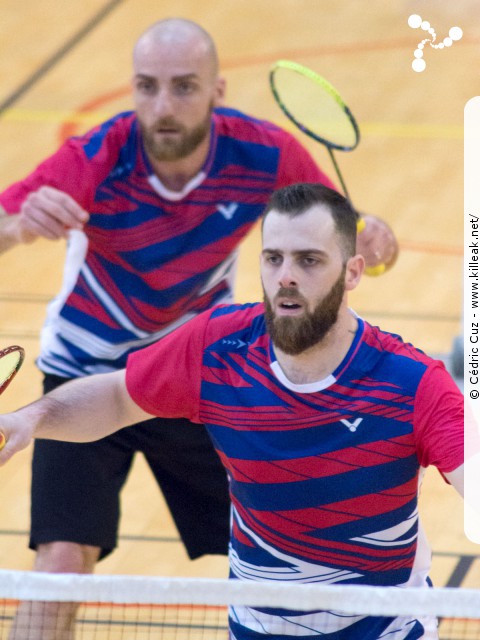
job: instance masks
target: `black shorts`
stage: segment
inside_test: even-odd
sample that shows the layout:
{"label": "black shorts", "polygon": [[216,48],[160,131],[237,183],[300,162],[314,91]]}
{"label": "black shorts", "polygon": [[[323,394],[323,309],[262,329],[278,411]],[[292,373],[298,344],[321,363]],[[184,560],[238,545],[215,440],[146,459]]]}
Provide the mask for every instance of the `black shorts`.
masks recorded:
{"label": "black shorts", "polygon": [[[123,429],[97,442],[79,444],[45,440],[35,440],[32,468],[31,527],[30,548],[35,549],[41,542],[68,541],[102,548],[101,558],[106,556],[116,547],[120,512],[120,492],[129,472],[136,452],[143,453],[163,493],[189,557],[194,559],[205,554],[227,554],[229,537],[230,505],[226,473],[215,451],[205,428],[183,419],[167,419],[155,418]],[[44,382],[45,393],[68,380],[46,374]]]}

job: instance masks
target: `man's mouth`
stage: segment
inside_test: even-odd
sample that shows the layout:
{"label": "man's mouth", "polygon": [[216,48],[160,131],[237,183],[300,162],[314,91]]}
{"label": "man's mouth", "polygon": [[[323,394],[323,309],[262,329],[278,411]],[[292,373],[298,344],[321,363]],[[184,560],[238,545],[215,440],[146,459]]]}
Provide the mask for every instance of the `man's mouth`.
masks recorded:
{"label": "man's mouth", "polygon": [[160,127],[156,129],[156,132],[162,134],[175,134],[179,132],[180,131],[176,128],[170,127]]}
{"label": "man's mouth", "polygon": [[165,134],[176,134],[180,132],[181,128],[179,124],[172,120],[166,120],[162,121],[158,121],[153,129],[156,133]]}
{"label": "man's mouth", "polygon": [[280,300],[277,304],[277,310],[283,315],[293,315],[297,313],[304,308],[301,304],[293,300]]}

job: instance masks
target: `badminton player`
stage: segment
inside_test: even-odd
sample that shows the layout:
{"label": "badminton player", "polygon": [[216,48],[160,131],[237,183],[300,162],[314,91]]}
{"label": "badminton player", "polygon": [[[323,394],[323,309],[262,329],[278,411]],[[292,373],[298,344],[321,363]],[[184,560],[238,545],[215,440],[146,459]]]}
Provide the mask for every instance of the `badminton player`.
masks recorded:
{"label": "badminton player", "polygon": [[[356,251],[356,215],[345,197],[319,184],[301,184],[284,188],[274,193],[264,217],[261,262],[264,304],[222,305],[199,315],[167,337],[129,357],[126,369],[69,383],[15,413],[0,417],[7,443],[0,455],[0,463],[30,443],[32,437],[83,442],[97,439],[152,416],[183,417],[205,426],[229,477],[232,512],[230,558],[231,578],[243,580],[371,585],[381,587],[429,587],[429,551],[419,520],[417,497],[424,469],[432,464],[459,493],[463,494],[463,397],[443,365],[397,337],[370,325],[348,307],[348,292],[359,286],[365,261]],[[230,613],[231,638],[237,640],[305,638],[315,636],[353,640],[436,638],[436,620],[336,615],[334,611],[299,612],[232,607]]]}

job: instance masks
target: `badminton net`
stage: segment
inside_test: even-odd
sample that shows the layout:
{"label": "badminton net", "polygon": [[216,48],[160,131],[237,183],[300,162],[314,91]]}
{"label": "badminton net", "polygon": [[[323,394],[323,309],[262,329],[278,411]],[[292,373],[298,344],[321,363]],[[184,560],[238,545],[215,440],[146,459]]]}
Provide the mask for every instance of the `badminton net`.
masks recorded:
{"label": "badminton net", "polygon": [[75,640],[228,640],[228,607],[232,605],[242,611],[243,607],[280,608],[301,612],[321,609],[347,615],[402,616],[420,618],[431,616],[438,619],[438,633],[440,640],[480,640],[480,590],[448,588],[425,589],[303,584],[245,582],[214,579],[158,578],[144,576],[60,575],[13,571],[0,571],[0,639],[13,640],[28,638],[61,637],[50,635],[49,625],[63,626],[59,608],[72,606],[76,608]]}

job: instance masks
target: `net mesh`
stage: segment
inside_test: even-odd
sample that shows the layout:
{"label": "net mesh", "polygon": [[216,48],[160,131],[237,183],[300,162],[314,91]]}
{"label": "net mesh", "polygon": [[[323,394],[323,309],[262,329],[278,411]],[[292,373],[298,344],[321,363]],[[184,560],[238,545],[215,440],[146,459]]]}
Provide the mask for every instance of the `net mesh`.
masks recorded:
{"label": "net mesh", "polygon": [[[173,640],[228,639],[228,607],[233,604],[237,615],[252,616],[252,606],[255,612],[274,607],[300,613],[319,609],[346,614],[423,618],[432,617],[438,620],[438,637],[442,640],[480,640],[480,590],[447,588],[427,589],[376,588],[372,587],[275,584],[208,579],[158,578],[139,576],[99,576],[53,575],[28,572],[0,571],[0,638],[12,640],[44,638],[71,638],[65,630],[67,616],[76,611],[75,640],[131,640],[162,639]],[[286,632],[280,628],[271,638],[280,637]]]}

